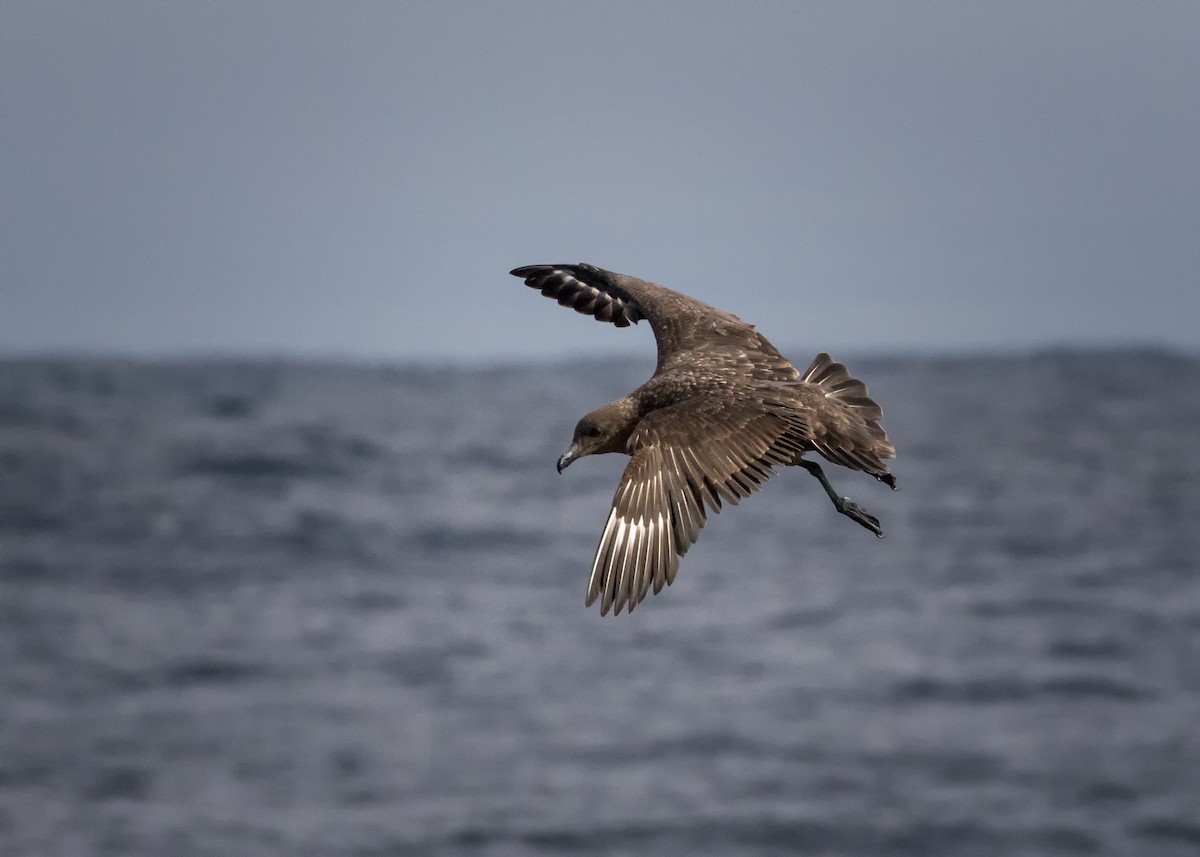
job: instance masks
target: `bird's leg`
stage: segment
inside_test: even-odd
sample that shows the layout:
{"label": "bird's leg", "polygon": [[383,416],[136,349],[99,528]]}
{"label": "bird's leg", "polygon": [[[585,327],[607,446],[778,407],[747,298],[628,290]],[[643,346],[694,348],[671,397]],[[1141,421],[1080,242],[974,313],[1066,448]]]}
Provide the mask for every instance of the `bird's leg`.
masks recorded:
{"label": "bird's leg", "polygon": [[817,478],[833,503],[838,512],[849,517],[882,539],[883,535],[878,519],[873,516],[860,506],[846,497],[839,496],[834,490],[818,463],[801,458],[797,463],[812,475]]}

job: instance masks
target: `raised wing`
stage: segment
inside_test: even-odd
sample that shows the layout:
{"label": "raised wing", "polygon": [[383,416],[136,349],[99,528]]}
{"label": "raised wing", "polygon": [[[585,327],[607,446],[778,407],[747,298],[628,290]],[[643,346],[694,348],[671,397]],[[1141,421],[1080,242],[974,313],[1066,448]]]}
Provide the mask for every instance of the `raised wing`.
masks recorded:
{"label": "raised wing", "polygon": [[756,379],[793,380],[799,375],[788,361],[752,326],[735,316],[674,290],[637,278],[612,272],[587,264],[547,264],[515,268],[511,273],[561,304],[619,327],[625,327],[644,318],[649,321],[657,341],[659,370],[683,366],[691,368],[737,364]]}
{"label": "raised wing", "polygon": [[631,612],[652,586],[656,594],[676,577],[679,558],[695,542],[706,521],[706,508],[717,513],[724,501],[734,504],[754,491],[774,472],[774,467],[785,465],[800,453],[810,431],[804,414],[793,410],[766,409],[763,402],[714,396],[693,399],[652,413],[641,422],[628,443],[632,458],[625,470],[595,556],[586,599],[588,607],[599,597],[602,615],[627,607]]}
{"label": "raised wing", "polygon": [[560,305],[570,307],[581,313],[593,316],[598,320],[611,323],[618,327],[626,327],[641,320],[646,315],[634,296],[616,284],[608,272],[590,265],[532,265],[511,270],[512,275],[523,278],[529,287],[539,289],[544,296],[555,298]]}

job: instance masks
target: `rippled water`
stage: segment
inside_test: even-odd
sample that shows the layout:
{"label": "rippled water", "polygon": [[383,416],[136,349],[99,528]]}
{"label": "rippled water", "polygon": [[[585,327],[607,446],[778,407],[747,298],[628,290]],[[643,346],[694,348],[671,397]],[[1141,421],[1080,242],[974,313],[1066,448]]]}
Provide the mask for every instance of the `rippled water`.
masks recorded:
{"label": "rippled water", "polygon": [[587,572],[623,458],[586,458],[560,477],[553,468],[578,415],[643,381],[651,367],[628,363],[457,370],[256,362],[137,363],[69,360],[0,360],[0,853],[39,855],[531,855],[535,854],[818,855],[1200,854],[1200,360],[1146,352],[1088,352],[970,360],[851,360],[885,409],[901,492],[830,466],[833,483],[880,517],[889,536],[881,541],[835,513],[813,478],[796,469],[773,479],[760,494],[713,519],[669,590],[616,619],[582,607]]}

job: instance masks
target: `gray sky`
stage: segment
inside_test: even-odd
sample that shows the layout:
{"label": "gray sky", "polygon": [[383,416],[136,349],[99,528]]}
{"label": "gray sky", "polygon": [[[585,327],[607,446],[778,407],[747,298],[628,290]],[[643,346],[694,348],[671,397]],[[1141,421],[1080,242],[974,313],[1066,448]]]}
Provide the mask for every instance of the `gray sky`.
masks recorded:
{"label": "gray sky", "polygon": [[649,329],[617,330],[558,308],[506,274],[517,264],[587,261],[680,288],[749,320],[802,363],[819,348],[870,351],[1016,348],[1044,344],[1158,343],[1196,351],[1200,335],[1200,3],[626,2],[81,3],[4,0],[0,13],[0,351],[287,352],[392,358],[556,356],[576,352],[651,350]]}

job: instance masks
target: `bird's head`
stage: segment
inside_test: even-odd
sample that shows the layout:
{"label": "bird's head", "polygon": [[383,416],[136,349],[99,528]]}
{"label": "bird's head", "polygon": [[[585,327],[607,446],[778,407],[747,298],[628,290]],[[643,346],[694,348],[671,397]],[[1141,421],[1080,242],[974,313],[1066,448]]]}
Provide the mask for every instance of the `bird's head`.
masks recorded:
{"label": "bird's head", "polygon": [[604,406],[587,414],[580,419],[575,429],[571,445],[558,460],[557,468],[560,473],[575,460],[586,455],[625,451],[627,441],[637,420],[636,409],[631,400],[623,399]]}

